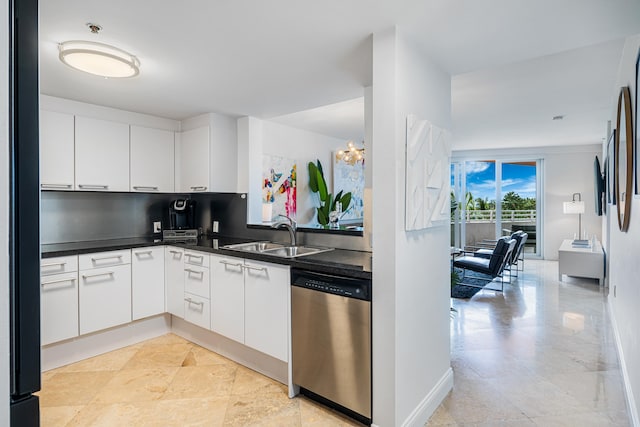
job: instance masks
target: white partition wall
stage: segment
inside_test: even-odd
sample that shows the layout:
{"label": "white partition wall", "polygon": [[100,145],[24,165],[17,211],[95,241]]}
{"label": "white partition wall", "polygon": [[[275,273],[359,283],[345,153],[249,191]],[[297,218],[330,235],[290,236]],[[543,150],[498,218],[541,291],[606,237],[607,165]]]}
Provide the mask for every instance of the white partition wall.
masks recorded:
{"label": "white partition wall", "polygon": [[410,113],[425,118],[443,129],[451,128],[450,76],[434,63],[398,29],[394,28],[373,35],[373,163],[373,221],[376,231],[373,241],[373,380],[373,423],[378,426],[423,425],[452,387],[449,341],[449,224],[424,230],[407,232],[404,228],[405,150],[406,118]]}

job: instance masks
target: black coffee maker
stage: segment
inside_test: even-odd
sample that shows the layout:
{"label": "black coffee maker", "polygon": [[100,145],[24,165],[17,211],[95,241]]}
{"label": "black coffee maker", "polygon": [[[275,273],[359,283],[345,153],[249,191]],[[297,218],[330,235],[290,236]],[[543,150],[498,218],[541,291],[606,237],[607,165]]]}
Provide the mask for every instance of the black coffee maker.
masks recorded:
{"label": "black coffee maker", "polygon": [[195,229],[195,219],[196,201],[189,199],[179,199],[171,202],[169,208],[170,230],[188,230]]}

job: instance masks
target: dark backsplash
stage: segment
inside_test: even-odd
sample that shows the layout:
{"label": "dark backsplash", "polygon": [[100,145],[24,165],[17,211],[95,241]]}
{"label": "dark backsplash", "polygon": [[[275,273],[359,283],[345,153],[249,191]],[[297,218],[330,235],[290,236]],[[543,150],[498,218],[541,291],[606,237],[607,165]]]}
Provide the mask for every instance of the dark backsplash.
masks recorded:
{"label": "dark backsplash", "polygon": [[42,244],[148,236],[152,235],[154,221],[161,221],[163,229],[169,226],[168,206],[172,200],[189,197],[197,202],[196,219],[197,226],[207,233],[211,232],[213,220],[219,221],[219,234],[249,238],[253,234],[246,228],[247,206],[245,195],[230,193],[201,193],[188,195],[168,193],[158,194],[118,192],[87,192],[43,191],[41,195],[41,240]]}

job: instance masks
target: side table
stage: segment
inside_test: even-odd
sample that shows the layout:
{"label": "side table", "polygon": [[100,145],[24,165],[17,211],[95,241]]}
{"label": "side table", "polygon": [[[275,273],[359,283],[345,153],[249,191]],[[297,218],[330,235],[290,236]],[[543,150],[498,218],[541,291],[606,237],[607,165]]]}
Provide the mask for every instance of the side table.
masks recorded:
{"label": "side table", "polygon": [[596,240],[592,243],[592,246],[587,248],[579,247],[573,247],[571,239],[565,239],[559,249],[559,276],[558,280],[562,281],[563,274],[572,276],[598,279],[600,285],[604,284],[604,268],[605,264],[604,257],[604,252],[600,242]]}

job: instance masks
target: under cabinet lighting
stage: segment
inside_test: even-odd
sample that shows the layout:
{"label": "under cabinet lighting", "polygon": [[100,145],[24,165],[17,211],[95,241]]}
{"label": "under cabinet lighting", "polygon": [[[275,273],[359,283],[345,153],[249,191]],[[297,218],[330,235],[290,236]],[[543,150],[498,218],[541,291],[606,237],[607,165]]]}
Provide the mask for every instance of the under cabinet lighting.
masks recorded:
{"label": "under cabinet lighting", "polygon": [[85,41],[68,41],[59,44],[59,57],[62,62],[71,67],[78,70],[107,78],[124,78],[133,77],[139,74],[140,61],[133,55],[113,46],[101,43]]}

